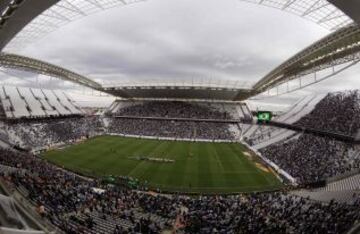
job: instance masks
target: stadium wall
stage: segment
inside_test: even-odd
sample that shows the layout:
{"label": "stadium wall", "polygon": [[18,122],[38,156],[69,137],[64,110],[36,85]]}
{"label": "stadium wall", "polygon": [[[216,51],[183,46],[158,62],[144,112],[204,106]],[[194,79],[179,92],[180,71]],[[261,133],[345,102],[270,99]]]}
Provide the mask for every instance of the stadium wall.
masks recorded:
{"label": "stadium wall", "polygon": [[147,136],[135,135],[123,134],[109,133],[106,135],[114,136],[118,136],[131,138],[146,139],[158,140],[177,141],[198,142],[202,142],[221,143],[240,143],[240,141],[236,140],[217,140],[201,139],[185,138],[181,138],[163,137]]}

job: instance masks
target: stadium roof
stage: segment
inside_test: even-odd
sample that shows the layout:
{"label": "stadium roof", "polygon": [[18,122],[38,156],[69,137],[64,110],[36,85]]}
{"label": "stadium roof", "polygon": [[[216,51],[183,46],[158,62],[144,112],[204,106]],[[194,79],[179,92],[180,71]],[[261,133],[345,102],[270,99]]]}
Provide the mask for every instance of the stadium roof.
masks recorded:
{"label": "stadium roof", "polygon": [[34,1],[22,0],[4,0],[0,5],[0,12],[3,12],[0,23],[0,50],[4,49],[9,52],[17,52],[22,49],[25,45],[35,41],[69,23],[76,20],[106,9],[135,3],[144,1],[146,0],[38,0]]}
{"label": "stadium roof", "polygon": [[142,83],[123,85],[111,86],[103,87],[105,92],[117,96],[127,98],[138,98],[142,99],[146,98],[157,99],[155,98],[184,99],[229,100],[233,101],[246,99],[251,93],[251,87],[243,83],[235,82],[219,82],[213,83],[197,81],[193,82],[186,82],[148,83]]}
{"label": "stadium roof", "polygon": [[331,67],[351,62],[355,64],[360,60],[360,26],[353,24],[346,27],[342,28],[320,40],[314,43],[292,57],[276,68],[255,84],[253,88],[259,92],[266,90],[283,82],[294,79]]}
{"label": "stadium roof", "polygon": [[[341,1],[337,0],[330,0],[343,10],[340,10],[326,0],[239,0],[272,7],[298,15],[314,22],[334,32],[327,37],[315,43],[279,66],[258,82],[253,88],[241,87],[224,87],[220,85],[215,86],[203,84],[197,87],[193,84],[178,85],[174,84],[166,85],[148,85],[150,84],[105,87],[83,76],[48,63],[12,54],[0,54],[0,65],[7,67],[24,69],[50,75],[75,82],[89,87],[119,96],[128,97],[149,97],[154,98],[163,97],[196,98],[200,97],[207,98],[233,100],[241,100],[257,94],[281,83],[295,78],[307,72],[320,70],[324,67],[333,66],[333,57],[339,63],[346,61],[359,61],[359,28],[349,16],[356,20],[359,20],[359,11],[353,10],[360,5],[356,0]],[[144,1],[142,0],[39,0],[34,1],[18,0],[5,0],[0,3],[0,50],[16,51],[26,44],[47,34],[70,22],[105,9]],[[344,14],[343,11],[350,15]]]}
{"label": "stadium roof", "polygon": [[[18,0],[4,0],[0,5],[0,12],[4,13],[0,25],[2,25],[0,37],[0,50],[7,46],[6,50],[10,52],[16,52],[28,44],[44,36],[73,21],[106,9],[146,1],[144,0],[49,0],[38,0],[34,1]],[[246,2],[257,4],[279,9],[302,17],[316,23],[329,30],[336,30],[349,24],[354,23],[352,19],[326,0],[239,0]],[[352,6],[345,5],[346,10]],[[7,19],[12,18],[12,20]]]}
{"label": "stadium roof", "polygon": [[[266,6],[282,10],[302,17],[318,24],[325,28],[333,31],[350,24],[353,23],[353,20],[336,7],[330,3],[326,0],[239,0]],[[345,1],[341,0],[339,1]]]}
{"label": "stadium roof", "polygon": [[61,67],[45,62],[31,58],[23,56],[13,54],[9,54],[0,52],[0,67],[7,68],[12,68],[25,71],[35,72],[39,74],[47,75],[61,79],[69,81],[85,86],[89,87],[96,90],[101,90],[102,86],[94,81],[76,73]]}
{"label": "stadium roof", "polygon": [[328,0],[339,9],[341,10],[354,20],[356,22],[359,24],[360,24],[360,16],[359,12],[360,6],[360,1],[356,0]]}

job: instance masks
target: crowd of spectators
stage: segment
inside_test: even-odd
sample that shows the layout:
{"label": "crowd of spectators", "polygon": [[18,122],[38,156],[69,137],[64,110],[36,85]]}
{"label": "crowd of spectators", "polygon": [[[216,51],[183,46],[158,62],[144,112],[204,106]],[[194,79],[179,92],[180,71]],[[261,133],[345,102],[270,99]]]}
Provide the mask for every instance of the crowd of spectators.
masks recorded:
{"label": "crowd of spectators", "polygon": [[34,148],[43,147],[55,144],[72,142],[77,140],[101,129],[102,125],[101,120],[97,117],[74,117],[70,118],[61,118],[63,119],[56,118],[52,119],[52,118],[33,120],[19,120],[14,123],[7,123],[3,125],[9,137],[14,142],[11,142],[23,148]]}
{"label": "crowd of spectators", "polygon": [[141,104],[137,104],[133,105],[123,108],[119,109],[115,115],[125,116],[152,117],[178,118],[204,119],[230,119],[230,115],[225,112],[221,112],[212,108],[210,105],[202,104],[197,104],[188,102],[172,101],[146,101]]}
{"label": "crowd of spectators", "polygon": [[309,114],[299,120],[295,125],[305,127],[317,129],[348,135],[355,135],[360,128],[360,95],[359,91],[351,91],[347,92],[330,93],[316,105],[315,109]]}
{"label": "crowd of spectators", "polygon": [[152,120],[140,119],[113,119],[109,127],[109,132],[114,133],[132,135],[163,137],[195,139],[222,140],[233,140],[234,137],[228,128],[230,125],[221,123],[197,122],[173,121]]}
{"label": "crowd of spectators", "polygon": [[[7,185],[16,189],[22,193],[37,206],[39,214],[67,233],[158,233],[162,230],[179,228],[186,233],[346,233],[360,218],[360,199],[351,204],[333,202],[321,203],[282,192],[244,194],[231,196],[209,196],[191,197],[175,195],[164,196],[144,191],[131,190],[122,186],[105,184],[98,180],[87,179],[57,167],[33,155],[0,148],[0,164],[16,168],[17,170],[0,174]],[[360,168],[360,154],[349,154],[352,147],[344,143],[327,138],[322,138],[303,133],[299,138],[269,146],[261,150],[262,154],[293,176],[301,183],[314,182]],[[33,120],[4,125],[10,136],[16,134],[19,144],[30,147],[38,147],[56,143],[74,141],[82,137],[86,137],[90,132],[102,127],[101,120],[95,118],[76,118]],[[221,139],[234,139],[228,124],[190,121],[175,121],[113,118],[109,126],[109,132],[133,135],[184,138]],[[356,134],[360,126],[359,94],[355,92],[330,94],[320,101],[312,112],[298,121],[297,125],[346,134]],[[123,108],[114,115],[122,116],[206,119],[230,119],[229,115],[204,105],[199,105],[182,102],[148,102]]]}
{"label": "crowd of spectators", "polygon": [[[168,120],[140,119],[132,119],[116,118],[114,117],[110,123],[109,128],[109,132],[114,133],[134,135],[180,138],[220,140],[234,140],[234,135],[229,129],[229,124],[225,123],[203,122]],[[159,101],[157,102],[146,102],[140,105],[135,105],[122,108],[116,113],[113,115],[117,116],[128,117],[151,117],[172,118],[205,119],[222,120],[227,119],[231,119],[230,115],[225,112],[221,112],[208,106],[183,102],[173,102]]]}
{"label": "crowd of spectators", "polygon": [[317,137],[307,134],[302,134],[299,138],[282,143],[272,145],[260,150],[263,155],[272,161],[296,179],[298,183],[311,183],[319,181],[360,168],[360,156],[350,151],[351,147],[344,143],[327,138],[321,137]]}
{"label": "crowd of spectators", "polygon": [[[303,134],[296,139],[291,140],[274,144],[260,150],[263,155],[272,161],[295,178],[301,183],[309,183],[319,181],[354,170],[359,170],[360,166],[360,155],[352,152],[353,146],[339,141],[324,137],[318,137],[308,134]],[[322,100],[317,104],[312,112],[299,120],[295,125],[349,135],[355,135],[360,129],[360,96],[358,92],[348,92],[344,93],[330,93]]]}
{"label": "crowd of spectators", "polygon": [[[38,213],[52,223],[67,233],[158,233],[162,230],[170,230],[179,229],[186,233],[346,233],[360,218],[360,200],[356,200],[352,203],[338,203],[333,201],[329,203],[320,203],[283,192],[246,194],[229,196],[207,196],[193,197],[174,195],[162,195],[131,190],[117,186],[103,184],[99,181],[86,179],[56,167],[37,157],[26,154],[0,149],[0,164],[15,167],[19,169],[0,176],[7,185],[23,192],[38,208]],[[106,224],[106,229],[100,229]]]}

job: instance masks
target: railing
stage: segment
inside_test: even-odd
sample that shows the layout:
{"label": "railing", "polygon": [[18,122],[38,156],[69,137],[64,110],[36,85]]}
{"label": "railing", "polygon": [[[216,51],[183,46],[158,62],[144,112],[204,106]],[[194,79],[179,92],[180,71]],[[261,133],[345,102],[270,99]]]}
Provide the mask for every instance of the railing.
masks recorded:
{"label": "railing", "polygon": [[354,226],[347,234],[359,234],[360,232],[360,222],[358,221]]}
{"label": "railing", "polygon": [[2,179],[0,179],[0,187],[4,190],[5,194],[13,198],[16,202],[17,206],[26,217],[33,223],[46,233],[63,233],[62,231],[57,228],[56,228],[46,220],[40,217],[38,213],[34,210],[34,206],[20,193],[17,190],[8,188]]}

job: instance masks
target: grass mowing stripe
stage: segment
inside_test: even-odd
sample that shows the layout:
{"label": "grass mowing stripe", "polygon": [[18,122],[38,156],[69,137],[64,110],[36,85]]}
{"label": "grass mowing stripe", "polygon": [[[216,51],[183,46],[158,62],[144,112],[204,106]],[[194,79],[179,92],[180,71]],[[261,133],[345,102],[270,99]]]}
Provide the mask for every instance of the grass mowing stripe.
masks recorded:
{"label": "grass mowing stripe", "polygon": [[[243,171],[245,170],[246,173],[253,173],[255,168],[256,169],[257,169],[253,162],[252,162],[244,155],[244,151],[240,150],[242,149],[236,145],[232,144],[231,143],[227,149],[225,150],[231,151],[234,156],[233,158],[244,168]],[[246,164],[249,166],[244,167],[244,164]]]}
{"label": "grass mowing stripe", "polygon": [[[133,177],[140,178],[141,178],[141,174],[142,174],[144,169],[149,166],[149,163],[145,161],[141,161],[135,166],[136,167],[132,169],[128,175]],[[153,145],[155,147],[150,148],[148,152],[145,153],[148,155],[142,155],[140,156],[150,157],[154,157],[154,152],[156,152],[156,149],[160,147],[166,143],[164,142],[154,142]],[[138,149],[140,149],[139,147]]]}
{"label": "grass mowing stripe", "polygon": [[214,184],[215,188],[217,185],[218,187],[223,186],[228,186],[228,182],[229,176],[225,173],[224,164],[223,166],[222,161],[220,158],[224,157],[224,155],[219,156],[219,154],[218,149],[219,145],[212,144],[208,144],[207,147],[209,155],[211,155],[214,159],[216,162],[216,168],[214,164],[211,170],[213,170],[213,172],[220,172],[216,178],[216,181],[214,182],[215,186]]}
{"label": "grass mowing stripe", "polygon": [[[173,165],[178,162],[175,161],[175,163],[153,163],[156,165],[156,169],[152,171],[148,171],[149,178],[153,185],[155,185],[158,187],[170,186],[169,179],[170,176],[176,173],[173,169]],[[165,158],[174,159],[174,154],[173,152],[174,144],[170,144],[169,142],[166,142],[166,147],[161,149],[163,153],[162,152],[162,157]]]}
{"label": "grass mowing stripe", "polygon": [[[242,181],[241,183],[245,185],[252,184],[254,180],[258,175],[252,170],[254,168],[243,167],[243,163],[244,157],[246,161],[246,159],[242,152],[238,154],[232,150],[229,144],[223,145],[225,144],[220,144],[218,150],[222,149],[221,150],[226,156],[227,157],[222,160],[226,160],[227,164],[223,163],[224,165],[228,165],[229,169],[230,170],[226,170],[225,174],[228,180],[228,185],[235,186],[238,184],[238,181]],[[239,159],[242,158],[242,160]]]}
{"label": "grass mowing stripe", "polygon": [[183,179],[184,186],[188,186],[190,190],[193,185],[195,185],[194,186],[198,184],[198,173],[196,165],[198,164],[198,157],[193,156],[195,155],[192,148],[195,148],[195,144],[187,144],[183,147],[186,148],[186,159],[184,163],[185,164],[184,175],[185,175]]}
{"label": "grass mowing stripe", "polygon": [[[268,175],[273,173],[268,173],[263,171],[254,165],[255,169],[253,170],[257,170],[259,174],[260,175],[266,180],[268,185],[273,186],[280,186],[281,184],[279,180],[273,175],[271,176]],[[236,148],[232,147],[230,147],[234,150],[238,150]],[[255,164],[249,160],[246,160],[250,163]]]}
{"label": "grass mowing stripe", "polygon": [[[133,148],[140,148],[137,146],[141,145],[142,147],[146,144],[151,144],[151,142],[137,141],[132,141],[130,140],[122,142],[123,141],[118,141],[113,138],[111,138],[99,145],[97,145],[97,153],[93,154],[89,151],[85,153],[88,155],[93,155],[94,157],[90,156],[89,160],[85,160],[83,167],[98,168],[91,173],[98,174],[106,175],[113,174],[125,175],[127,174],[125,166],[124,168],[117,164],[118,153],[121,155],[123,164],[126,161],[128,156],[126,152],[133,152]],[[118,167],[122,168],[121,173],[119,173]],[[132,163],[127,163],[127,166],[130,167]]]}
{"label": "grass mowing stripe", "polygon": [[[86,174],[91,173],[96,173],[96,171],[83,170],[85,169],[83,168],[90,167],[91,169],[91,162],[95,163],[99,162],[99,154],[102,154],[106,152],[104,151],[108,151],[108,147],[107,146],[112,144],[112,142],[110,141],[105,142],[101,145],[104,147],[99,148],[97,144],[96,139],[90,143],[92,143],[90,146],[91,151],[96,149],[97,154],[90,154],[89,148],[84,146],[83,144],[75,145],[66,148],[64,153],[62,153],[62,156],[70,155],[71,156],[67,158],[64,163],[66,163],[68,159],[69,160],[71,161],[71,166],[70,168],[75,170],[79,170],[79,169]],[[83,154],[89,155],[86,158],[82,157]]]}
{"label": "grass mowing stripe", "polygon": [[196,146],[197,156],[199,158],[198,169],[198,182],[197,186],[200,187],[212,187],[213,185],[213,175],[214,175],[211,170],[210,167],[209,157],[207,151],[205,147],[201,147],[202,145],[200,144]]}
{"label": "grass mowing stripe", "polygon": [[[146,180],[151,184],[157,184],[164,189],[174,191],[215,192],[235,192],[259,190],[277,187],[281,185],[275,176],[261,170],[250,160],[243,154],[248,150],[240,144],[185,142],[164,141],[132,138],[125,138],[114,136],[105,136],[91,139],[81,144],[68,147],[62,150],[51,151],[44,154],[44,157],[57,164],[62,165],[70,169],[89,174],[94,173],[99,176],[110,175],[130,175],[143,181]],[[174,159],[175,163],[167,163],[147,161],[141,161],[131,158],[135,156],[152,157]]]}
{"label": "grass mowing stripe", "polygon": [[[162,183],[166,185],[166,181],[162,181],[165,179],[162,172],[164,170],[163,166],[168,166],[163,163],[153,162],[148,162],[147,164],[149,165],[144,171],[142,176],[148,180],[151,184],[162,184]],[[158,158],[168,158],[168,157],[169,149],[171,148],[171,144],[167,142],[159,142],[157,143],[162,145],[152,151],[152,156]]]}
{"label": "grass mowing stripe", "polygon": [[212,144],[205,144],[206,151],[208,155],[208,159],[209,169],[211,173],[216,174],[216,176],[214,177],[212,177],[212,183],[214,187],[218,187],[226,184],[226,180],[224,175],[224,171],[221,164],[219,159],[217,157],[216,152],[214,149],[215,146]]}
{"label": "grass mowing stripe", "polygon": [[174,152],[174,154],[181,155],[180,157],[177,157],[177,161],[175,158],[175,163],[168,165],[169,169],[174,173],[169,173],[168,176],[167,183],[170,185],[182,186],[181,185],[185,186],[185,174],[186,174],[185,170],[186,166],[186,162],[185,157],[186,157],[187,149],[186,145],[180,144],[170,144],[173,146],[170,152]]}
{"label": "grass mowing stripe", "polygon": [[[120,159],[124,163],[129,167],[134,166],[135,162],[131,162],[128,158],[130,155],[126,152],[133,152],[134,148],[139,148],[138,146],[139,144],[143,146],[150,143],[143,142],[141,141],[137,142],[131,141],[127,142],[125,146],[119,142],[111,140],[110,144],[106,144],[106,147],[99,147],[101,148],[105,148],[106,152],[98,156],[98,160],[92,160],[88,165],[89,167],[98,168],[101,173],[107,175],[111,174],[115,174],[126,175],[128,171],[121,165],[119,165]],[[120,174],[118,168],[123,168]]]}

